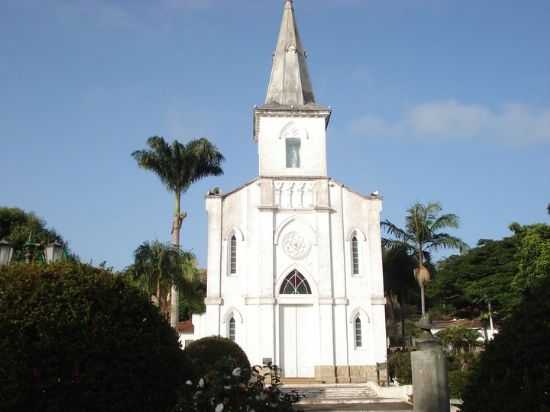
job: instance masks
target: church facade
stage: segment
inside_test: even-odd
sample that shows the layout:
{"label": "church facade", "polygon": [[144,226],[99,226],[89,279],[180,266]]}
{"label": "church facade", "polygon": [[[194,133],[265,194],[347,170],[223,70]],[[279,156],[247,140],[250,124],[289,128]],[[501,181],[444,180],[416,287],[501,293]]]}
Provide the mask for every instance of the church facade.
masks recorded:
{"label": "church facade", "polygon": [[292,1],[286,0],[265,104],[254,109],[253,127],[259,156],[259,177],[226,194],[212,192],[207,195],[208,233],[207,284],[206,313],[193,316],[194,335],[181,338],[192,339],[213,335],[228,337],[241,345],[253,365],[270,361],[281,367],[283,377],[313,378],[325,382],[363,382],[376,379],[376,364],[386,362],[386,340],[380,226],[381,198],[376,194],[364,196],[327,176],[326,133],[331,115],[331,109],[316,103],[308,71],[305,52],[297,28]]}

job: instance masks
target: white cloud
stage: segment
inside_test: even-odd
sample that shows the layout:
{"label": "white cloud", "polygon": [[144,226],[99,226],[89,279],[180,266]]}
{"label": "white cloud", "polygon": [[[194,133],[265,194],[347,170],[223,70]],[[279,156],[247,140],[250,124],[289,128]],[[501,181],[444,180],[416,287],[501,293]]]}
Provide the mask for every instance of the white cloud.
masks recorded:
{"label": "white cloud", "polygon": [[424,103],[417,105],[402,113],[398,119],[391,121],[378,116],[366,115],[352,122],[352,130],[355,134],[371,138],[399,138],[425,140],[447,140],[466,139],[501,142],[511,144],[527,144],[550,143],[550,107],[536,107],[524,104],[510,104],[495,108],[477,104],[466,104],[451,100]]}

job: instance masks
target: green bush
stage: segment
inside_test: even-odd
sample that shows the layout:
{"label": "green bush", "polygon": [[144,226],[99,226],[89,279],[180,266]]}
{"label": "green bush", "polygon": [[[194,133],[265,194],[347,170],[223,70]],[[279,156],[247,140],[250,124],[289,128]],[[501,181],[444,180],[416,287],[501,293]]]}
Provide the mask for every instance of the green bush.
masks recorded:
{"label": "green bush", "polygon": [[546,412],[550,411],[550,324],[549,320],[550,306],[550,278],[546,278],[524,293],[522,302],[503,325],[501,331],[481,355],[479,363],[472,369],[472,375],[465,388],[463,396],[464,403],[463,412],[510,412],[515,411]]}
{"label": "green bush", "polygon": [[409,350],[402,352],[395,352],[388,355],[388,367],[390,378],[394,378],[402,385],[407,385],[412,383],[411,358]]}
{"label": "green bush", "polygon": [[186,378],[184,355],[179,346],[177,335],[143,294],[109,272],[86,265],[74,263],[62,263],[51,265],[14,264],[0,268],[0,410],[4,412],[38,411],[43,412],[110,412],[130,411],[157,412],[170,411],[176,403],[179,389]]}
{"label": "green bush", "polygon": [[245,377],[250,377],[250,363],[244,351],[235,343],[227,338],[214,336],[207,337],[194,341],[185,348],[184,352],[191,365],[193,376],[195,380],[217,372],[217,364],[226,360],[230,360],[232,366],[241,368]]}
{"label": "green bush", "polygon": [[462,399],[464,388],[466,384],[469,372],[468,370],[463,371],[459,369],[455,369],[453,370],[449,370],[448,375],[448,380],[450,396],[452,398]]}

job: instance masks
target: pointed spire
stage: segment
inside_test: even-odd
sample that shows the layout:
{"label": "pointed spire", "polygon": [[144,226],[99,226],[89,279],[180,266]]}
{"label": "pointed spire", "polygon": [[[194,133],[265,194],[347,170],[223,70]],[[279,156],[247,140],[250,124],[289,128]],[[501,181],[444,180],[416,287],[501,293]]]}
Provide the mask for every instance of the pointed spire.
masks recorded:
{"label": "pointed spire", "polygon": [[286,0],[285,3],[280,32],[275,53],[274,52],[271,76],[266,99],[266,104],[274,104],[290,106],[302,106],[315,103],[315,100],[307,66],[306,55],[299,35],[294,13],[293,0]]}

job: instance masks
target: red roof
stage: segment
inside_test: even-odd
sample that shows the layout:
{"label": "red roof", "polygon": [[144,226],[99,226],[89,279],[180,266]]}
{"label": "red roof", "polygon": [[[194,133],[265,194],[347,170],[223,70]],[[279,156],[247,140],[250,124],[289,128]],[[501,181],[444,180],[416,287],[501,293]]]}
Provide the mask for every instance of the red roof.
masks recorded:
{"label": "red roof", "polygon": [[176,327],[176,331],[180,333],[187,333],[191,334],[194,333],[194,325],[193,325],[191,320],[186,320],[188,321],[182,321],[177,323]]}

